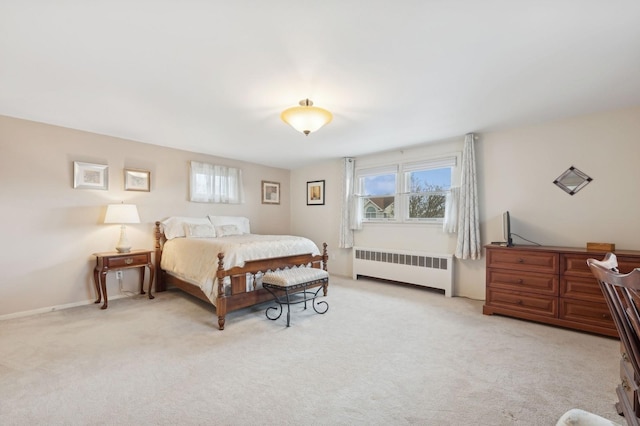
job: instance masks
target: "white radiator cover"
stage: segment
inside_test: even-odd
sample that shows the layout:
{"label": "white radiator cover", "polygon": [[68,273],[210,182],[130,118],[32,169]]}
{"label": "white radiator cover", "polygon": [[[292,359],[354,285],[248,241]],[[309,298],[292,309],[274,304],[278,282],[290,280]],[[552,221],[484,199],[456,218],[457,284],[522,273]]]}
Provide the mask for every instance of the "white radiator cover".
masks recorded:
{"label": "white radiator cover", "polygon": [[444,290],[446,297],[452,297],[453,275],[453,259],[451,254],[436,254],[418,251],[412,251],[359,247],[354,247],[352,251],[353,265],[353,279],[357,280],[359,275],[407,283]]}

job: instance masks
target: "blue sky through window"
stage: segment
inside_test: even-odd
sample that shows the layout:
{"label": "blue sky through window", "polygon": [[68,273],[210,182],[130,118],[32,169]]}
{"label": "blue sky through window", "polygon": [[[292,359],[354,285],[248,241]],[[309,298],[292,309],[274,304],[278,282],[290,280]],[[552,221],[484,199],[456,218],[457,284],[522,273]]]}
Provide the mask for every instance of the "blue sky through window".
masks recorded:
{"label": "blue sky through window", "polygon": [[363,178],[364,188],[364,195],[368,196],[385,195],[392,195],[396,193],[396,174],[386,174],[384,175],[368,176]]}
{"label": "blue sky through window", "polygon": [[[392,195],[396,193],[396,174],[385,174],[383,175],[367,176],[363,178],[363,188],[365,196],[371,196]],[[413,172],[410,174],[415,175],[419,182],[429,185],[439,186],[446,190],[450,188],[451,184],[451,168],[439,168]]]}
{"label": "blue sky through window", "polygon": [[414,172],[411,173],[411,175],[415,176],[418,182],[423,184],[437,186],[445,190],[450,189],[451,185],[451,168],[440,168],[438,169],[432,169]]}

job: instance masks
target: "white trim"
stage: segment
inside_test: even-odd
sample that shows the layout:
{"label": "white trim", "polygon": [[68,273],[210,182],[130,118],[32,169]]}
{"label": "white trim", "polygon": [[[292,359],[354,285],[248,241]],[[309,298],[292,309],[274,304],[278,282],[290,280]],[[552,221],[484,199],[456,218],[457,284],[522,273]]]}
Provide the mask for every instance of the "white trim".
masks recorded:
{"label": "white trim", "polygon": [[367,168],[362,168],[360,169],[356,168],[356,176],[359,177],[376,176],[374,175],[391,174],[398,173],[398,164],[389,165]]}
{"label": "white trim", "polygon": [[[46,313],[52,312],[75,307],[94,304],[94,299],[89,300],[60,305],[56,305],[27,311],[16,312],[10,314],[0,315],[0,321],[13,319]],[[122,295],[109,296],[109,301],[127,297],[131,297],[130,295],[120,294]]]}
{"label": "white trim", "polygon": [[447,156],[437,157],[414,162],[406,163],[401,164],[401,168],[403,172],[420,171],[418,170],[434,169],[450,167],[452,168],[457,167],[458,161],[459,153],[455,153]]}

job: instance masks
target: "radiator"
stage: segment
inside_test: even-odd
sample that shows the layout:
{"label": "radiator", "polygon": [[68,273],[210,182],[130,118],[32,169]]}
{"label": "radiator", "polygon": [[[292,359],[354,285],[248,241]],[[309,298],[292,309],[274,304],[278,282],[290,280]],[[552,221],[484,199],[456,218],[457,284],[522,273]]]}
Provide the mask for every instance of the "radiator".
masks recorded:
{"label": "radiator", "polygon": [[354,247],[352,251],[353,255],[353,279],[357,280],[359,276],[364,276],[412,284],[444,290],[446,297],[452,297],[453,269],[453,262],[452,255],[444,254],[434,254],[422,252],[358,247]]}

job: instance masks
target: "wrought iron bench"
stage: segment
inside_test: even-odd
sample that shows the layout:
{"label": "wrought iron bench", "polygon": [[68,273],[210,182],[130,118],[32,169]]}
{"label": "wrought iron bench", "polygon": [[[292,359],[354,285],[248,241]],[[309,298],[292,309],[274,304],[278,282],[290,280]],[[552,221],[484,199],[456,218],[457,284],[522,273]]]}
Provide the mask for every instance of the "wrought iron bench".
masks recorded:
{"label": "wrought iron bench", "polygon": [[[290,327],[290,305],[300,303],[304,303],[304,309],[307,309],[307,302],[311,302],[314,311],[320,314],[326,313],[329,307],[327,301],[315,301],[319,295],[320,289],[324,291],[323,295],[326,295],[329,276],[327,271],[321,269],[308,267],[293,268],[273,271],[265,273],[262,278],[262,283],[263,287],[272,294],[277,305],[269,307],[265,312],[268,319],[273,320],[277,320],[282,315],[283,309],[283,305],[287,305],[287,327]],[[279,311],[277,316],[270,316],[270,310]],[[318,305],[323,305],[324,309],[319,311]],[[315,291],[309,290],[318,287]]]}

